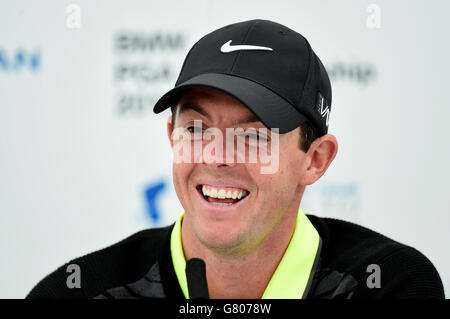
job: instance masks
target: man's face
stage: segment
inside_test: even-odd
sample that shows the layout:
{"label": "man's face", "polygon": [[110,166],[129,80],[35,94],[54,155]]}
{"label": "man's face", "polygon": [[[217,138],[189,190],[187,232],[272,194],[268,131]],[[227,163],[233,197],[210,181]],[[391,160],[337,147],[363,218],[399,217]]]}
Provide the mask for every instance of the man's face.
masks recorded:
{"label": "man's face", "polygon": [[[203,245],[213,249],[225,251],[232,249],[247,251],[259,244],[274,228],[287,212],[297,213],[299,203],[304,187],[298,183],[305,170],[302,164],[306,155],[299,147],[299,128],[285,134],[277,134],[279,145],[279,154],[271,154],[279,157],[278,169],[272,174],[261,174],[261,166],[267,165],[259,160],[255,163],[227,163],[225,158],[226,128],[241,128],[245,130],[253,127],[257,131],[265,126],[255,118],[252,112],[234,98],[216,90],[195,88],[187,91],[179,102],[175,116],[175,127],[171,128],[169,120],[169,134],[173,145],[171,129],[192,127],[195,120],[202,120],[203,129],[215,128],[221,131],[223,136],[223,160],[216,163],[195,162],[187,163],[173,163],[174,186],[179,199],[185,210],[183,226],[194,234]],[[242,194],[242,198],[219,198],[213,193],[224,194]],[[267,129],[268,149],[276,136]],[[204,147],[215,140],[202,142]],[[246,152],[250,147],[246,142]]]}

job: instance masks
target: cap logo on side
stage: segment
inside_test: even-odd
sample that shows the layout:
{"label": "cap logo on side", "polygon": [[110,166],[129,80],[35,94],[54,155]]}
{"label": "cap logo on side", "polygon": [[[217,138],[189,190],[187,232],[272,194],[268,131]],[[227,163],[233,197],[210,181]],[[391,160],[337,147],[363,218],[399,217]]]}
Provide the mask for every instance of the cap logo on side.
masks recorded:
{"label": "cap logo on side", "polygon": [[329,123],[329,119],[330,109],[328,104],[326,100],[319,91],[317,97],[317,109],[321,116],[324,118],[326,117],[326,125],[328,128]]}
{"label": "cap logo on side", "polygon": [[223,53],[228,53],[241,50],[260,50],[273,51],[273,49],[269,47],[260,46],[252,45],[231,45],[232,40],[229,40],[229,41],[225,43],[221,46],[220,51]]}

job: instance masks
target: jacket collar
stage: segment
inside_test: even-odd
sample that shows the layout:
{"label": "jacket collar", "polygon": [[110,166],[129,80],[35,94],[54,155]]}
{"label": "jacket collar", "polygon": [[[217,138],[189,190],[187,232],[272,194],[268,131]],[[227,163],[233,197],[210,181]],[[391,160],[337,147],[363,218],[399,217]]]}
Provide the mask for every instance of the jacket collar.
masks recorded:
{"label": "jacket collar", "polygon": [[[267,286],[262,297],[264,299],[297,299],[306,298],[313,278],[316,270],[321,248],[321,239],[317,231],[303,211],[299,207],[295,228],[290,242],[279,264]],[[178,218],[172,230],[170,240],[170,255],[178,283],[185,298],[189,298],[189,292],[187,286],[187,281],[185,272],[186,264],[182,246],[181,233],[181,227],[184,211]]]}

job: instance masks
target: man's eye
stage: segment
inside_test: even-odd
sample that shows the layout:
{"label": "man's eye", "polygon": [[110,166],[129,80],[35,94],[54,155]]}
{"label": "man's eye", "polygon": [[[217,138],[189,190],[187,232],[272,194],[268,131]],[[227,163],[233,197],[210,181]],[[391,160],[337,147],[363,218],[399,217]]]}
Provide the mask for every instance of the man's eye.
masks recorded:
{"label": "man's eye", "polygon": [[249,137],[248,138],[256,141],[259,140],[261,142],[267,142],[268,140],[268,138],[266,136],[254,134],[244,134]]}
{"label": "man's eye", "polygon": [[265,136],[259,135],[259,141],[262,142],[268,142],[269,140],[267,136]]}
{"label": "man's eye", "polygon": [[191,126],[186,128],[190,133],[203,132],[203,128],[201,127]]}

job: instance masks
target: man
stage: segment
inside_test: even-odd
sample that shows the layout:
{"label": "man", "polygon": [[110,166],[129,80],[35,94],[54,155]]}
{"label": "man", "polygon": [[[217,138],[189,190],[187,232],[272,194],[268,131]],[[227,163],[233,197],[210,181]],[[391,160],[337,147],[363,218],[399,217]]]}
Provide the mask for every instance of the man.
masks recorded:
{"label": "man", "polygon": [[[29,294],[29,298],[159,298],[168,297],[191,298],[197,297],[226,298],[444,298],[440,277],[431,262],[415,249],[394,241],[368,229],[343,221],[307,215],[299,208],[306,186],[314,183],[324,174],[336,155],[338,148],[336,137],[327,133],[331,100],[331,86],[325,69],[305,38],[291,29],[271,21],[253,20],[230,25],[208,34],[196,43],[187,56],[175,87],[157,102],[154,111],[158,113],[170,107],[173,111],[167,125],[168,136],[174,153],[173,178],[175,189],[184,210],[173,226],[142,231],[112,246],[69,262],[45,278]],[[82,270],[79,288],[69,288],[67,267],[74,264]]]}

